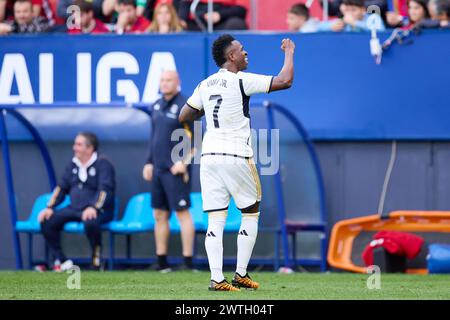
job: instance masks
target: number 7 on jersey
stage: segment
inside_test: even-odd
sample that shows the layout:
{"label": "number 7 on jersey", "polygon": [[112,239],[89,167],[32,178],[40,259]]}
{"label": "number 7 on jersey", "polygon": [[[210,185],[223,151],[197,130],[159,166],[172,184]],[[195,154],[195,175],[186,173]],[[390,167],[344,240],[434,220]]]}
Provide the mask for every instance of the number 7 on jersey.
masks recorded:
{"label": "number 7 on jersey", "polygon": [[219,128],[218,114],[222,101],[222,96],[220,95],[211,95],[209,99],[209,101],[218,99],[217,100],[217,102],[214,108],[213,113],[214,128]]}

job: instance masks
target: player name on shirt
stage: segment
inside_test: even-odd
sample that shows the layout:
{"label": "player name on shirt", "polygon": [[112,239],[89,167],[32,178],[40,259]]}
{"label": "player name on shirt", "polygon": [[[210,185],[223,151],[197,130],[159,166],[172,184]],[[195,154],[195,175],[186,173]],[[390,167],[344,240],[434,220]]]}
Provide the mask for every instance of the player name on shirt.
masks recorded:
{"label": "player name on shirt", "polygon": [[223,79],[212,79],[207,81],[207,87],[216,86],[220,86],[224,88],[227,88],[227,80]]}

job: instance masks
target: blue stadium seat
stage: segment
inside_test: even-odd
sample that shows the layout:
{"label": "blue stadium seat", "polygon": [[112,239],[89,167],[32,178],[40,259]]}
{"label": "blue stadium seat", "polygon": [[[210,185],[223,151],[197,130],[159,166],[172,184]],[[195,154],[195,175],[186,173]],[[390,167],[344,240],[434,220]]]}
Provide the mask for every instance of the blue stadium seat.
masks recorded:
{"label": "blue stadium seat", "polygon": [[[28,219],[24,221],[16,221],[16,231],[21,233],[25,233],[29,235],[28,242],[28,252],[29,254],[28,259],[30,268],[35,264],[33,260],[33,239],[32,234],[41,234],[41,227],[38,218],[39,213],[45,208],[53,193],[47,193],[38,197],[33,204],[32,211]],[[74,233],[84,233],[84,227],[83,223],[79,222],[70,222],[65,224],[64,229],[65,232]],[[64,208],[70,204],[70,199],[67,195],[64,200],[61,204],[56,207],[58,209]],[[115,203],[115,209],[114,216],[113,220],[117,220],[119,209],[119,201],[116,196]],[[102,230],[109,230],[109,224],[111,223],[107,223],[102,226]],[[46,249],[46,259],[48,255],[47,248]]]}
{"label": "blue stadium seat", "polygon": [[143,232],[152,231],[155,223],[153,215],[153,211],[151,207],[151,193],[143,193],[133,196],[128,202],[123,216],[120,221],[115,221],[110,223],[108,227],[109,230],[115,233],[121,233],[125,234]]}
{"label": "blue stadium seat", "polygon": [[[53,193],[47,193],[38,197],[35,201],[33,205],[31,213],[27,220],[21,221],[17,221],[15,226],[16,232],[28,234],[28,257],[29,269],[34,265],[33,254],[33,234],[41,234],[41,228],[40,224],[38,220],[39,213],[46,207]],[[57,206],[57,210],[63,208],[70,204],[70,200],[67,195],[64,200],[61,204]],[[48,255],[46,246],[46,248],[46,258]]]}
{"label": "blue stadium seat", "polygon": [[[40,233],[41,231],[40,222],[39,224],[38,217],[39,213],[45,208],[46,208],[47,204],[51,197],[52,193],[48,193],[40,196],[36,199],[33,205],[31,213],[28,219],[24,221],[16,221],[16,231],[26,233]],[[70,202],[69,197],[66,197],[62,203],[57,207],[59,209],[68,206]]]}
{"label": "blue stadium seat", "polygon": [[121,234],[126,235],[126,248],[127,262],[131,262],[131,235],[136,233],[149,232],[154,230],[155,222],[151,205],[151,193],[142,193],[134,196],[128,201],[122,220],[110,222],[107,228],[110,232],[110,252],[109,269],[113,271],[115,260],[115,234]]}
{"label": "blue stadium seat", "polygon": [[[194,192],[190,194],[191,198],[191,203],[190,212],[192,216],[193,221],[196,233],[201,233],[207,231],[208,223],[208,215],[203,210],[203,206],[201,194],[200,192]],[[228,210],[228,214],[224,232],[238,232],[240,227],[241,219],[241,214],[240,210],[236,206],[234,201],[231,197],[230,204]],[[175,213],[172,214],[169,220],[169,224],[171,232],[180,232],[180,226],[177,218]]]}
{"label": "blue stadium seat", "polygon": [[[196,233],[202,233],[207,231],[208,223],[208,215],[203,211],[201,193],[199,192],[191,193],[191,208],[189,209],[191,213]],[[231,199],[230,204],[228,210],[228,214],[224,232],[238,232],[240,227],[241,221],[241,211],[237,208],[233,199]],[[169,219],[169,224],[171,232],[180,232],[180,225],[175,213],[172,213]]]}

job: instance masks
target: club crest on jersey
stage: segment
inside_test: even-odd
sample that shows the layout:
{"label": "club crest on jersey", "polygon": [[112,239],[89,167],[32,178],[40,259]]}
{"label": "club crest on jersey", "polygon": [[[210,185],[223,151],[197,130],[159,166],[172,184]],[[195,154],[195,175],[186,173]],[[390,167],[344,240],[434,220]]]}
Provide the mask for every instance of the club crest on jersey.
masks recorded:
{"label": "club crest on jersey", "polygon": [[177,104],[173,104],[170,109],[170,112],[174,114],[176,114],[178,110],[178,108],[179,108]]}
{"label": "club crest on jersey", "polygon": [[72,171],[73,174],[77,174],[78,171],[77,168],[73,168]]}
{"label": "club crest on jersey", "polygon": [[90,176],[95,176],[96,174],[96,169],[93,167],[92,166],[89,170],[89,172],[88,172]]}
{"label": "club crest on jersey", "polygon": [[154,106],[154,110],[159,110],[160,108],[160,104],[155,104]]}

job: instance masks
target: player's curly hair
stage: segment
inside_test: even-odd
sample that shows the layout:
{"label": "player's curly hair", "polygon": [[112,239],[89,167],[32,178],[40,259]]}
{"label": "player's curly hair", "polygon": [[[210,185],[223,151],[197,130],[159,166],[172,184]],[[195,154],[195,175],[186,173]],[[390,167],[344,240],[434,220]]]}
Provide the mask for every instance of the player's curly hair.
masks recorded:
{"label": "player's curly hair", "polygon": [[222,67],[225,62],[226,62],[225,51],[231,44],[235,39],[234,37],[228,34],[223,34],[225,35],[222,35],[214,41],[212,48],[212,52],[213,58],[215,62],[218,67]]}

